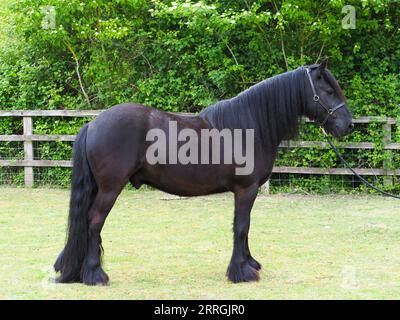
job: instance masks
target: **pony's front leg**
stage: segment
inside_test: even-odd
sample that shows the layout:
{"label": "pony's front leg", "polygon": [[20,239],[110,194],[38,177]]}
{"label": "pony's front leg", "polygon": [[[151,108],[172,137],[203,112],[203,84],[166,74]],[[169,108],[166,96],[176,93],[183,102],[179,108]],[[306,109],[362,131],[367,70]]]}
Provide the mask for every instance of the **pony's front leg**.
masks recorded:
{"label": "pony's front leg", "polygon": [[260,271],[262,267],[262,266],[258,261],[253,258],[250,252],[250,251],[248,243],[248,237],[247,235],[246,242],[246,247],[248,258],[249,263],[252,267],[258,271]]}
{"label": "pony's front leg", "polygon": [[235,283],[239,282],[254,281],[259,280],[259,275],[255,261],[251,256],[248,247],[248,235],[250,223],[250,213],[258,191],[258,185],[255,185],[248,188],[235,190],[235,208],[233,229],[234,235],[233,253],[227,272],[228,279]]}

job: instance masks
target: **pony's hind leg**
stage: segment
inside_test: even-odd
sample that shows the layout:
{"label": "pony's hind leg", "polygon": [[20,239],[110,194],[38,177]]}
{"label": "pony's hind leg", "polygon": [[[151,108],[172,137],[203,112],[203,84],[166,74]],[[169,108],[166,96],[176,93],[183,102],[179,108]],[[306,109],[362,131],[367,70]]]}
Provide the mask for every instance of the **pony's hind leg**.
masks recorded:
{"label": "pony's hind leg", "polygon": [[102,242],[100,234],[107,216],[114,204],[121,190],[105,191],[99,190],[94,203],[89,212],[89,221],[88,244],[88,251],[81,270],[81,276],[82,282],[88,285],[106,285],[109,279],[107,274],[103,270],[101,266],[102,247],[101,242]]}
{"label": "pony's hind leg", "polygon": [[235,283],[239,282],[254,281],[259,280],[258,266],[259,266],[258,262],[251,258],[250,252],[247,241],[250,224],[250,213],[258,191],[258,186],[252,186],[245,189],[239,189],[235,191],[235,209],[233,230],[234,232],[234,245],[232,257],[227,271],[227,275],[230,281]]}

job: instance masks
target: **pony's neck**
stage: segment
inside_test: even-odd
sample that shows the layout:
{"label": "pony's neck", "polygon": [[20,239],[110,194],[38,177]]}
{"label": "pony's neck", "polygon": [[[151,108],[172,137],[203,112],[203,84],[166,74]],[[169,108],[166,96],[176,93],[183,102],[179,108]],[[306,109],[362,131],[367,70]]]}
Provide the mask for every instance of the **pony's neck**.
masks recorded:
{"label": "pony's neck", "polygon": [[297,135],[298,129],[299,117],[304,114],[305,107],[304,90],[304,71],[300,68],[270,78],[261,82],[242,92],[232,99],[220,101],[204,110],[200,113],[200,117],[206,118],[213,126],[219,129],[228,128],[254,129],[256,142],[261,143],[261,147],[267,152],[275,151],[282,140],[292,138]]}
{"label": "pony's neck", "polygon": [[264,93],[266,97],[266,107],[265,118],[261,121],[266,121],[268,124],[264,133],[269,137],[269,141],[266,142],[272,145],[270,146],[276,148],[282,141],[282,140],[294,138],[298,133],[299,118],[304,114],[305,107],[304,90],[304,72],[299,69],[287,72],[277,76],[270,78],[266,80],[267,84]]}

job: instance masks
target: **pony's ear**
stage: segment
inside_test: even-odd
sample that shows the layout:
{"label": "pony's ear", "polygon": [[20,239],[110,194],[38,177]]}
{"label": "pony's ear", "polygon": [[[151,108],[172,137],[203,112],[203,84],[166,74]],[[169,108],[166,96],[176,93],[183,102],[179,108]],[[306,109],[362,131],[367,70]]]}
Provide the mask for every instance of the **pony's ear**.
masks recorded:
{"label": "pony's ear", "polygon": [[320,72],[321,76],[322,74],[325,70],[327,65],[328,60],[327,58],[323,58],[321,61],[321,62],[318,68]]}

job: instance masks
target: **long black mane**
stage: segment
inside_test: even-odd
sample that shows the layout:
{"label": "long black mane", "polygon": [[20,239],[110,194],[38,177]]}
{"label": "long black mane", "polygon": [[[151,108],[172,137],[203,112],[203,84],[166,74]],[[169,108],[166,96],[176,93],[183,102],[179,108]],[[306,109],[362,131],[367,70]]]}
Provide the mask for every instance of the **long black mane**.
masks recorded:
{"label": "long black mane", "polygon": [[253,86],[230,99],[220,101],[215,104],[210,106],[202,111],[199,116],[206,119],[216,128],[220,130],[225,128],[234,129],[238,128],[243,129],[254,129],[255,139],[259,141],[268,149],[276,147],[281,140],[295,137],[298,132],[299,115],[304,114],[305,102],[304,91],[305,93],[304,71],[302,67],[267,79]]}

